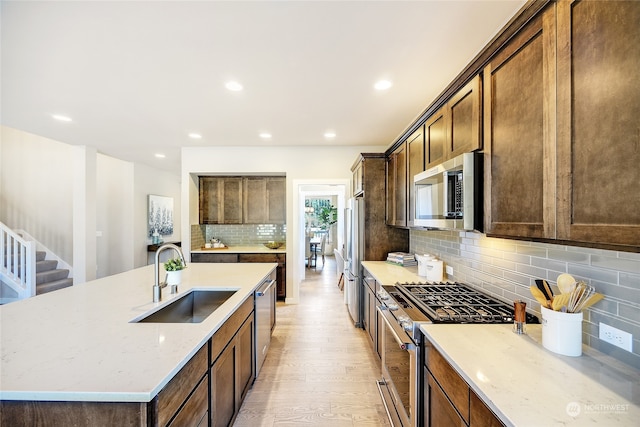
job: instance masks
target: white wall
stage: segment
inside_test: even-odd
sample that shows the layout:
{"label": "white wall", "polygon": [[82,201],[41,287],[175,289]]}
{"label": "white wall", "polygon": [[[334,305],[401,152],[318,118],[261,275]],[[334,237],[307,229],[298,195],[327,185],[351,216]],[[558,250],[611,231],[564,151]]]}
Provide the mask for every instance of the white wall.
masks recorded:
{"label": "white wall", "polygon": [[[24,229],[75,269],[74,284],[97,277],[102,277],[146,265],[148,260],[147,247],[151,240],[147,238],[147,198],[150,193],[174,198],[174,236],[165,236],[165,240],[180,241],[180,217],[181,195],[180,176],[96,153],[91,147],[73,146],[7,127],[2,127],[0,142],[0,220],[13,229]],[[103,237],[96,237],[96,232],[101,232]]]}
{"label": "white wall", "polygon": [[97,157],[96,204],[96,238],[97,278],[104,277],[132,269],[134,265],[134,239],[128,237],[133,236],[134,200],[133,184],[134,180],[134,164],[116,159],[99,153]]}
{"label": "white wall", "polygon": [[23,229],[28,233],[35,237],[67,263],[72,265],[73,255],[72,235],[73,231],[73,151],[72,146],[3,126],[0,130],[0,148],[2,155],[0,162],[0,220],[13,229]]}
{"label": "white wall", "polygon": [[[182,222],[182,243],[184,248],[190,244],[190,224],[198,224],[198,200],[197,175],[210,173],[227,174],[272,173],[285,173],[287,184],[287,260],[295,260],[299,250],[300,240],[297,229],[299,211],[293,206],[298,206],[298,189],[294,187],[294,180],[301,185],[350,182],[352,175],[350,169],[360,152],[384,152],[387,146],[329,146],[303,147],[299,146],[239,147],[191,147],[182,149],[182,192],[184,196],[182,202],[183,213]],[[287,262],[287,302],[297,303],[299,293],[299,283],[297,278],[301,276],[298,270],[300,266],[295,262]]]}

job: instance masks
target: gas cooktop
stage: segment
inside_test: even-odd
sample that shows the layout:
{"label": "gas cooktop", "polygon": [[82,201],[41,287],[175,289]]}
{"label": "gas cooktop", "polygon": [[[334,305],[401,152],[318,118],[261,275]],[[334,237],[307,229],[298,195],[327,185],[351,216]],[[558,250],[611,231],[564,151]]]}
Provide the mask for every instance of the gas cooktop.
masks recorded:
{"label": "gas cooktop", "polygon": [[[462,283],[399,283],[394,286],[434,323],[509,323],[513,322],[514,309],[512,304],[501,301]],[[527,323],[539,323],[537,316],[527,313]]]}

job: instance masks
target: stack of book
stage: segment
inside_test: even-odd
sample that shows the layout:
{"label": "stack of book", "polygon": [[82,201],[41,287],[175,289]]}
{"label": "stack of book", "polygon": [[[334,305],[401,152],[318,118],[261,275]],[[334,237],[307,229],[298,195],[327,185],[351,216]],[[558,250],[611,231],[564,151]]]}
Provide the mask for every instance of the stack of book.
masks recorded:
{"label": "stack of book", "polygon": [[389,252],[387,258],[387,262],[398,265],[403,266],[414,266],[418,264],[415,258],[414,254],[401,252]]}

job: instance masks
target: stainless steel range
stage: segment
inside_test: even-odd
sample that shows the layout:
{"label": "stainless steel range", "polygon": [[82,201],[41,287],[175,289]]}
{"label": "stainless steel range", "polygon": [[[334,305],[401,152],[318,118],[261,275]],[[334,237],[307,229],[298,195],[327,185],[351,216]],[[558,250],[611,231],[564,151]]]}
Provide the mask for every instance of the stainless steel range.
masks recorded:
{"label": "stainless steel range", "polygon": [[[383,330],[382,379],[377,383],[392,425],[396,427],[418,427],[421,412],[420,403],[423,399],[419,385],[419,366],[422,365],[420,344],[421,336],[419,329],[422,323],[512,323],[514,313],[512,305],[485,294],[467,285],[459,283],[399,283],[394,286],[383,286],[378,295],[382,303],[377,309],[383,320],[382,325]],[[538,319],[527,312],[527,323],[538,323]]]}

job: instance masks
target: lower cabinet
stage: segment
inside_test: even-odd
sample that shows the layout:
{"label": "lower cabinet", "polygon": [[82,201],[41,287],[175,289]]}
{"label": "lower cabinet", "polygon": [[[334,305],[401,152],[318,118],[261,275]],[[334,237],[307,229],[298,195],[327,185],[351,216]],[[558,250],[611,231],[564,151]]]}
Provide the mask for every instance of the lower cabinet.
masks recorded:
{"label": "lower cabinet", "polygon": [[470,427],[498,427],[504,425],[470,387],[465,381],[431,344],[427,341],[425,345],[425,360],[423,380],[424,399],[423,426],[428,427],[449,427],[453,426]]}
{"label": "lower cabinet", "polygon": [[191,262],[200,263],[270,263],[274,262],[278,264],[277,269],[277,299],[282,300],[286,298],[286,253],[195,253],[191,253]]}
{"label": "lower cabinet", "polygon": [[233,314],[223,327],[218,330],[211,340],[211,364],[210,368],[211,384],[210,398],[211,402],[211,426],[215,427],[231,425],[241,406],[242,402],[255,378],[254,323],[253,299],[250,298]]}
{"label": "lower cabinet", "polygon": [[377,307],[379,304],[376,294],[376,282],[371,276],[367,275],[365,269],[364,280],[364,293],[363,310],[364,308],[363,325],[365,330],[370,338],[372,347],[379,360],[381,357],[380,347],[381,343],[379,337],[380,325],[377,311]]}

